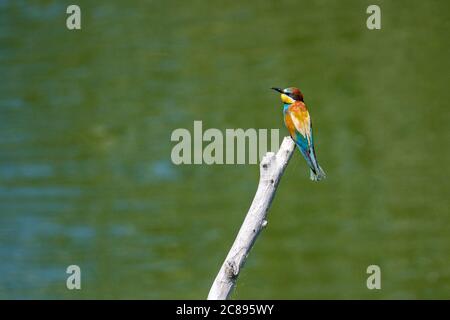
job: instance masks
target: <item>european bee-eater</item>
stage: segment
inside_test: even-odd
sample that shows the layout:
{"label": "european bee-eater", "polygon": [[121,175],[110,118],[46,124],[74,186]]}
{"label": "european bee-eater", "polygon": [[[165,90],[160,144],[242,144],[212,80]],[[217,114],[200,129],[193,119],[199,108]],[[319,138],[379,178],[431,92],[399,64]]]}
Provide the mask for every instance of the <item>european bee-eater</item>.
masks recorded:
{"label": "european bee-eater", "polygon": [[275,88],[271,88],[281,94],[281,99],[284,104],[283,110],[284,122],[292,138],[295,142],[298,148],[305,159],[310,169],[310,179],[314,181],[318,181],[325,178],[326,174],[319,165],[317,161],[314,146],[312,127],[312,122],[307,108],[305,104],[303,95],[299,89],[294,87],[290,87],[285,89]]}

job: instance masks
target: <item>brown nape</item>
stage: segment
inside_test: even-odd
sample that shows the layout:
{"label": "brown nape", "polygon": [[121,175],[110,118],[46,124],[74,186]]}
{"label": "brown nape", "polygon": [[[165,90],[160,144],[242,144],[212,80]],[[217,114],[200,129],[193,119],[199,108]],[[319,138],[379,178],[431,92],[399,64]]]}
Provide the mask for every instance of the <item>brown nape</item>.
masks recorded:
{"label": "brown nape", "polygon": [[296,93],[294,93],[292,94],[292,98],[296,100],[297,101],[302,101],[303,103],[304,99],[303,94],[300,92]]}
{"label": "brown nape", "polygon": [[298,88],[293,88],[291,93],[290,95],[293,99],[297,101],[302,101],[302,103],[304,98],[302,93],[301,92]]}

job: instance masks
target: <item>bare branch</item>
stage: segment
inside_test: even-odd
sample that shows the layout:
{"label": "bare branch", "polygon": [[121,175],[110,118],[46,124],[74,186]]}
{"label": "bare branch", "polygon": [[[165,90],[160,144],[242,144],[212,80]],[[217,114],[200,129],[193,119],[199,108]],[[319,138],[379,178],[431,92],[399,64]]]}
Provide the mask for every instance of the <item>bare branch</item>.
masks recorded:
{"label": "bare branch", "polygon": [[223,300],[228,299],[235,285],[237,278],[256,239],[260,232],[267,224],[267,214],[282,175],[292,155],[295,148],[295,142],[289,137],[285,137],[277,154],[270,152],[266,154],[260,164],[260,178],[258,188],[252,203],[238,234],[211,288],[208,296],[208,300]]}

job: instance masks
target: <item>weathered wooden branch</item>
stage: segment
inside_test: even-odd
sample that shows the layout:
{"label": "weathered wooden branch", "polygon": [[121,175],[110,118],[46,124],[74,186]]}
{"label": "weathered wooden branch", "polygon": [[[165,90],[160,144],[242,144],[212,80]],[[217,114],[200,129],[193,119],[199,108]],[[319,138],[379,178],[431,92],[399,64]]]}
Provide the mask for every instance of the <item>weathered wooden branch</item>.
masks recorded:
{"label": "weathered wooden branch", "polygon": [[279,150],[276,154],[269,152],[264,156],[260,164],[260,176],[258,188],[252,203],[238,234],[218,274],[215,279],[208,296],[208,300],[223,300],[228,299],[236,283],[237,278],[256,239],[260,232],[267,224],[267,214],[282,175],[292,155],[296,145],[290,137],[285,137]]}

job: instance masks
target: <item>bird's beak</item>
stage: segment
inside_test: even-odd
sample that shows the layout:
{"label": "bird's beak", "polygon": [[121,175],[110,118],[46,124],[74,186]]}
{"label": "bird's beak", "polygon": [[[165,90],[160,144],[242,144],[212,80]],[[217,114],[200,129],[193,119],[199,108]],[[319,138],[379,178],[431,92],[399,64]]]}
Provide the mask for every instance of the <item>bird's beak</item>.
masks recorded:
{"label": "bird's beak", "polygon": [[284,93],[282,89],[274,87],[271,88],[271,89],[276,91],[282,94]]}

